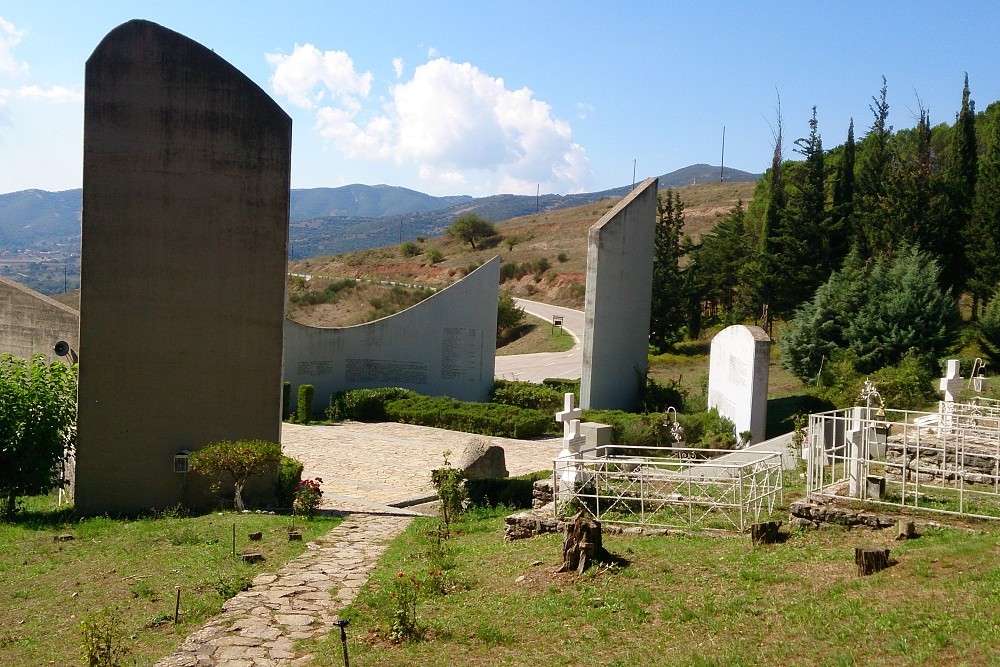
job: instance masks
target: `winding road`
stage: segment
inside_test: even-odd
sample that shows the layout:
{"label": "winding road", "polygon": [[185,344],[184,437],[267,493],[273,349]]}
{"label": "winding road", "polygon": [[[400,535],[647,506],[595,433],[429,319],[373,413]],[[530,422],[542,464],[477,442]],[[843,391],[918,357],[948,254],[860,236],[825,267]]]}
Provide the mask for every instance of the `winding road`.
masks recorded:
{"label": "winding road", "polygon": [[551,324],[553,315],[561,315],[563,319],[563,329],[573,337],[575,341],[573,348],[565,352],[496,356],[495,377],[510,380],[518,380],[538,383],[547,378],[580,379],[582,374],[582,338],[585,325],[585,315],[583,311],[522,299],[515,299],[516,303],[528,313]]}

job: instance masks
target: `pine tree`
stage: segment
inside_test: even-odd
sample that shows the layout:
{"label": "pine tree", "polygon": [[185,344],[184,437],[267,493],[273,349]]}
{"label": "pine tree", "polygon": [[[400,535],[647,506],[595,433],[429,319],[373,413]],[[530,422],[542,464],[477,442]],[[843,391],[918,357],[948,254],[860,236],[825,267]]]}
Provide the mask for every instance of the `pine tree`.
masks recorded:
{"label": "pine tree", "polygon": [[685,251],[683,240],[684,206],[679,195],[671,188],[658,200],[658,215],[656,225],[653,276],[653,288],[650,317],[650,342],[659,349],[665,349],[680,339],[688,312],[688,307],[685,296],[685,284],[680,267],[680,259]]}
{"label": "pine tree", "polygon": [[890,158],[889,149],[889,141],[893,128],[887,124],[889,109],[887,98],[887,82],[883,75],[882,84],[878,97],[873,97],[873,105],[869,106],[874,118],[867,134],[863,141],[858,170],[856,210],[857,232],[854,238],[855,245],[863,257],[869,257],[887,246],[886,183],[886,173]]}
{"label": "pine tree", "polygon": [[782,260],[789,278],[781,292],[781,311],[787,311],[811,296],[817,287],[828,278],[833,269],[830,254],[832,241],[829,237],[829,228],[825,189],[826,174],[825,157],[818,129],[816,107],[813,107],[812,116],[809,122],[809,136],[795,140],[796,151],[805,158],[802,167],[795,172],[793,195],[789,199],[781,242],[782,248]]}

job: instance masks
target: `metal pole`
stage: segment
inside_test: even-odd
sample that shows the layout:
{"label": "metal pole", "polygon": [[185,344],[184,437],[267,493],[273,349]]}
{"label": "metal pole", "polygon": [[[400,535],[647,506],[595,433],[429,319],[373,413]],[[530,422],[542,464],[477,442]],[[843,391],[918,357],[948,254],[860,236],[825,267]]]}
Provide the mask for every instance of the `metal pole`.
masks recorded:
{"label": "metal pole", "polygon": [[174,621],[175,626],[178,622],[179,614],[179,610],[181,590],[178,585],[176,588],[176,597]]}

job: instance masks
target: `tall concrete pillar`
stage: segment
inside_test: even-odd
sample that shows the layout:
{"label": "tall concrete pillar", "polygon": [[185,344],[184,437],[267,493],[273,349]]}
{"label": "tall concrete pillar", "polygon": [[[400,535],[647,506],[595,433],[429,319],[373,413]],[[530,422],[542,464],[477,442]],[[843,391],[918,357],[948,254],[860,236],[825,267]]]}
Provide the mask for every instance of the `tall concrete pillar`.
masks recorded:
{"label": "tall concrete pillar", "polygon": [[640,388],[644,385],[648,364],[649,327],[657,205],[657,178],[649,178],[638,186],[589,230],[581,395],[581,406],[585,409],[634,409],[638,404]]}
{"label": "tall concrete pillar", "polygon": [[130,512],[200,500],[191,497],[187,475],[173,471],[174,455],[218,440],[253,438],[279,441],[280,429],[284,278],[287,262],[291,120],[263,90],[208,48],[156,24],[135,19],[109,32],[86,63],[79,409],[75,503],[83,514]]}

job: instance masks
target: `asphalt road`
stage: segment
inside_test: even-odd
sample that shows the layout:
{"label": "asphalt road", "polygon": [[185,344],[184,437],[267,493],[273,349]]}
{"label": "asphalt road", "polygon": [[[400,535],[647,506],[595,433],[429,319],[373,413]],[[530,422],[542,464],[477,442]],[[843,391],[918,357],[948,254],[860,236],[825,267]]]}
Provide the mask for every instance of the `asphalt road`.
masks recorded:
{"label": "asphalt road", "polygon": [[584,328],[585,315],[583,311],[516,298],[516,303],[529,314],[538,317],[551,325],[553,315],[561,315],[563,319],[563,329],[575,338],[576,343],[570,351],[555,353],[543,353],[501,356],[496,357],[495,377],[510,380],[518,380],[539,383],[546,378],[580,379],[582,372],[582,339]]}

